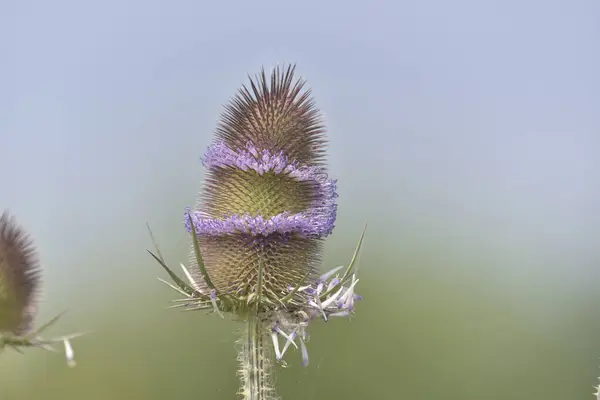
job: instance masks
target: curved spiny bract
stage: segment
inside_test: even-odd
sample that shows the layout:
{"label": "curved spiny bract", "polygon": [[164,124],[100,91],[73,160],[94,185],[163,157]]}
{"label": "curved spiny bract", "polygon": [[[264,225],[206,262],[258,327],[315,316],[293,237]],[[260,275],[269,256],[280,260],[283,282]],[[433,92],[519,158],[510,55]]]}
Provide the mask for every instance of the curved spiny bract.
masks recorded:
{"label": "curved spiny bract", "polygon": [[0,218],[0,333],[12,333],[18,335],[28,332],[32,327],[33,319],[37,310],[36,304],[41,276],[38,258],[32,241],[28,235],[8,212],[4,211]]}

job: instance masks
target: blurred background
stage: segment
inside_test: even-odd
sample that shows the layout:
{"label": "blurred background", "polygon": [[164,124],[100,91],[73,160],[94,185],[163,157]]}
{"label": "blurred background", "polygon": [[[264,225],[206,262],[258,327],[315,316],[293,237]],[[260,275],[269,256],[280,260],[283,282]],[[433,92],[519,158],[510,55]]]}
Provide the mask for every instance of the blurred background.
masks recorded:
{"label": "blurred background", "polygon": [[0,1],[0,209],[9,208],[35,239],[43,259],[44,295],[38,325],[67,308],[68,312],[49,334],[90,330],[94,333],[73,341],[79,366],[69,370],[62,355],[29,349],[24,356],[8,349],[0,355],[0,399],[232,399],[238,387],[234,346],[239,326],[212,315],[164,310],[177,295],[155,279],[166,275],[144,250],[152,245],[145,226],[148,221],[167,259],[175,266],[187,259],[187,238],[182,223],[184,208],[194,203],[204,175],[199,159],[210,142],[222,107],[249,75],[283,62],[297,62],[297,73],[306,79],[326,117],[330,141],[331,174],[339,179],[339,211],[336,231],[327,242],[324,268],[347,264],[365,221],[369,226],[360,263],[360,291],[364,297],[355,318],[312,327],[310,368],[301,368],[299,353],[291,354],[288,369],[277,368],[277,384],[284,399],[589,399],[600,374],[600,215],[600,51],[600,4],[596,0],[319,2],[163,1]]}

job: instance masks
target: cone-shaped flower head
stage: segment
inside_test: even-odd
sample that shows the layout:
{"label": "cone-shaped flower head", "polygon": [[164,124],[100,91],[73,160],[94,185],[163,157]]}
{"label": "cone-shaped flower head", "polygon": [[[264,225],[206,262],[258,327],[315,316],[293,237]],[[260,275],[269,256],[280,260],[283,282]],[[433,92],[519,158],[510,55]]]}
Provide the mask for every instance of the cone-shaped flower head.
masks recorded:
{"label": "cone-shaped flower head", "polygon": [[336,268],[319,276],[323,239],[333,231],[336,215],[336,181],[328,178],[324,163],[326,142],[321,119],[308,90],[304,90],[304,81],[294,78],[294,67],[276,68],[268,80],[264,72],[240,90],[227,106],[218,126],[215,140],[201,160],[207,169],[207,178],[196,209],[187,211],[184,222],[193,239],[189,268],[181,265],[189,284],[177,276],[166,264],[158,248],[152,255],[169,274],[175,285],[164,282],[185,297],[175,306],[190,310],[213,310],[223,317],[223,312],[231,313],[245,321],[246,329],[239,342],[239,374],[242,383],[239,393],[243,399],[268,400],[277,398],[272,381],[271,360],[283,362],[284,353],[293,348],[300,350],[304,366],[308,365],[307,328],[310,321],[335,317],[347,317],[353,314],[355,301],[361,299],[355,292],[357,281],[354,265],[362,242],[362,235],[349,266]]}
{"label": "cone-shaped flower head", "polygon": [[8,213],[4,212],[0,217],[0,333],[12,333],[18,335],[28,332],[32,328],[31,324],[37,309],[36,304],[40,280],[40,270],[37,255],[32,241],[27,234]]}
{"label": "cone-shaped flower head", "polygon": [[[255,79],[251,79],[249,87],[244,86],[227,106],[218,126],[215,142],[208,149],[202,160],[209,173],[197,209],[186,215],[187,228],[191,232],[190,217],[199,241],[200,250],[209,276],[217,291],[242,297],[258,292],[259,266],[262,262],[262,297],[269,301],[275,302],[288,292],[288,286],[295,286],[316,275],[321,261],[322,238],[332,233],[336,216],[336,182],[328,178],[324,166],[325,137],[321,119],[308,90],[304,90],[304,81],[294,78],[294,66],[282,70],[277,67],[268,80],[264,72]],[[192,265],[191,271],[197,271],[197,266]]]}

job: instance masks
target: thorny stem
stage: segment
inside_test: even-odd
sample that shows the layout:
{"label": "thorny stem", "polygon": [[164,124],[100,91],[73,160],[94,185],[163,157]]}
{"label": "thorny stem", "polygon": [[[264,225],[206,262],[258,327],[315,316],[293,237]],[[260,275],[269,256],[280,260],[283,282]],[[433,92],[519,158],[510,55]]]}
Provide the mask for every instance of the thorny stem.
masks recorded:
{"label": "thorny stem", "polygon": [[261,321],[255,310],[248,313],[244,335],[241,341],[242,346],[239,352],[238,359],[240,363],[240,369],[238,372],[241,382],[241,387],[239,393],[242,400],[273,400],[278,399],[271,378],[271,371],[272,365],[268,345],[265,341],[268,330],[267,321]]}
{"label": "thorny stem", "polygon": [[266,334],[268,331],[268,322],[261,320],[259,311],[262,304],[262,284],[264,263],[262,253],[259,262],[258,278],[256,288],[256,297],[248,311],[246,321],[246,330],[239,356],[240,367],[239,374],[241,381],[241,388],[239,393],[244,400],[268,400],[277,399],[274,387],[270,378],[270,368],[272,367],[267,345],[265,343]]}

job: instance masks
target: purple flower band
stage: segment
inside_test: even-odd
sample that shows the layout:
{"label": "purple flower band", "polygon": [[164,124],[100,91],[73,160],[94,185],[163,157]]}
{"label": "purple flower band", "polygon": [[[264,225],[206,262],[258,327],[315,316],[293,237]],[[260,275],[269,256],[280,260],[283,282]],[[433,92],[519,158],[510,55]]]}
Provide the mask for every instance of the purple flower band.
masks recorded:
{"label": "purple flower band", "polygon": [[307,212],[293,214],[285,212],[266,219],[261,216],[252,217],[250,214],[234,215],[221,219],[210,218],[200,211],[191,211],[186,214],[185,228],[191,232],[190,225],[187,215],[191,215],[191,217],[196,233],[211,236],[235,233],[246,233],[254,236],[259,235],[266,236],[270,234],[277,233],[285,234],[290,233],[295,233],[302,237],[324,237],[328,235],[333,231],[335,219],[335,211],[330,215],[319,214],[311,210]]}
{"label": "purple flower band", "polygon": [[230,148],[223,142],[219,141],[208,148],[202,160],[203,165],[207,168],[232,166],[245,171],[251,169],[261,174],[271,170],[278,174],[284,172],[285,169],[293,166],[288,162],[288,158],[281,152],[274,154],[267,150],[259,151],[252,143],[248,143],[245,149],[234,150]]}
{"label": "purple flower band", "polygon": [[[333,230],[337,212],[337,206],[334,201],[338,196],[336,192],[336,180],[330,179],[322,168],[314,166],[307,166],[301,165],[295,160],[290,161],[282,152],[274,154],[267,150],[258,150],[252,143],[248,143],[245,149],[233,150],[228,147],[221,141],[209,147],[202,161],[205,167],[212,168],[234,167],[245,171],[253,170],[261,175],[270,171],[276,174],[285,174],[299,181],[311,181],[317,183],[317,192],[314,200],[309,209],[304,212],[294,214],[286,212],[267,218],[260,216],[253,217],[248,214],[239,214],[227,216],[223,219],[215,219],[199,211],[191,211],[192,218],[197,234],[218,235],[239,232],[254,235],[267,235],[273,233],[296,233],[304,237],[324,237],[330,234]],[[186,228],[191,231],[188,219],[186,213]]]}
{"label": "purple flower band", "polygon": [[230,148],[223,142],[217,142],[208,148],[202,160],[203,165],[207,168],[224,167],[234,167],[246,171],[253,170],[261,175],[267,172],[271,171],[277,174],[286,174],[300,181],[316,180],[317,176],[327,177],[327,175],[321,167],[311,166],[302,166],[295,160],[290,160],[283,152],[273,153],[268,150],[258,150],[253,144],[249,142],[244,149],[234,150]]}

